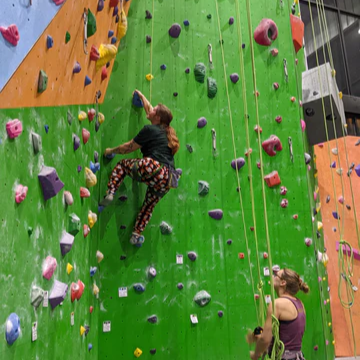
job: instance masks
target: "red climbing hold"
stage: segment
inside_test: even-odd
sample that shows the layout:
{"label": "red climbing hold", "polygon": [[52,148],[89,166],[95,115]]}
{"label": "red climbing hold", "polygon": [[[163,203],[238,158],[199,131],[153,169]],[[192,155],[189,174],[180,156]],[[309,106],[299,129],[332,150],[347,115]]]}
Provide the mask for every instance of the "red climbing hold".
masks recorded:
{"label": "red climbing hold", "polygon": [[255,132],[258,133],[262,133],[262,128],[260,126],[256,125],[254,129]]}
{"label": "red climbing hold", "polygon": [[254,33],[254,38],[256,42],[260,45],[266,46],[270,46],[272,42],[272,41],[277,40],[276,39],[278,35],[278,30],[276,25],[274,21],[270,19],[263,19],[260,23],[256,29]]}
{"label": "red climbing hold", "polygon": [[102,81],[106,79],[108,76],[107,70],[106,66],[103,66],[101,74],[101,79]]}
{"label": "red climbing hold", "polygon": [[279,52],[278,49],[275,48],[271,50],[271,53],[273,57],[276,57],[277,56]]}
{"label": "red climbing hold", "polygon": [[81,187],[80,188],[80,196],[81,198],[85,198],[90,197],[90,192],[87,188]]}
{"label": "red climbing hold", "polygon": [[109,6],[112,7],[114,7],[118,5],[119,1],[120,0],[110,0]]}
{"label": "red climbing hold", "polygon": [[88,110],[88,117],[90,123],[94,118],[96,114],[96,110],[92,108],[93,109]]}
{"label": "red climbing hold", "polygon": [[84,238],[86,238],[90,232],[90,227],[86,224],[84,224],[83,227],[83,232]]}
{"label": "red climbing hold", "polygon": [[83,142],[85,145],[88,141],[90,137],[90,133],[87,129],[83,128],[82,131],[82,136]]}
{"label": "red climbing hold", "polygon": [[298,51],[302,48],[303,44],[304,32],[304,24],[302,20],[300,18],[290,14],[291,25],[293,42],[295,48],[295,52],[298,53]]}
{"label": "red climbing hold", "polygon": [[53,1],[57,6],[62,4],[65,0],[53,0]]}
{"label": "red climbing hold", "polygon": [[89,310],[90,314],[93,312],[93,306],[90,306]]}
{"label": "red climbing hold", "polygon": [[266,259],[268,258],[268,253],[266,252],[263,253],[263,258]]}
{"label": "red climbing hold", "polygon": [[4,27],[0,27],[0,31],[2,34],[5,40],[6,40],[14,46],[17,46],[18,42],[20,38],[19,32],[17,26],[14,24],[13,24],[6,28]]}
{"label": "red climbing hold", "polygon": [[280,178],[277,171],[274,171],[264,177],[264,179],[267,184],[270,188],[280,184],[281,182]]}
{"label": "red climbing hold", "polygon": [[71,302],[74,302],[75,299],[79,301],[83,293],[85,286],[83,282],[79,280],[78,281],[77,283],[72,283],[71,286]]}
{"label": "red climbing hold", "polygon": [[95,61],[97,61],[100,57],[100,55],[98,50],[93,44],[90,51],[90,60]]}
{"label": "red climbing hold", "polygon": [[238,255],[239,259],[244,259],[245,256],[244,253],[239,253]]}
{"label": "red climbing hold", "polygon": [[276,136],[275,135],[271,135],[269,139],[265,140],[262,144],[262,146],[264,150],[268,155],[272,157],[276,155],[278,153],[275,151],[281,151],[282,149],[282,145],[280,139]]}

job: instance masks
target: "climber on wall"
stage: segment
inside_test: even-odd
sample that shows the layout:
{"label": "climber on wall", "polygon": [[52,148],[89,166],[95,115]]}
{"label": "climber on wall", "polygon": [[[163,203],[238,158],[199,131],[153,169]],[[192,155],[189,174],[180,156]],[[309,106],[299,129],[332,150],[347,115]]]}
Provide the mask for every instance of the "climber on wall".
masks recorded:
{"label": "climber on wall", "polygon": [[150,220],[155,206],[166,193],[172,188],[177,187],[179,176],[175,169],[174,156],[178,150],[180,145],[175,131],[170,125],[173,118],[171,111],[164,105],[159,103],[154,108],[146,98],[139,90],[135,90],[139,97],[143,103],[147,118],[151,123],[151,125],[147,125],[130,141],[114,148],[107,148],[104,153],[105,156],[112,154],[127,154],[140,149],[143,155],[143,159],[123,159],[116,165],[112,172],[108,185],[107,194],[100,203],[100,206],[107,206],[112,201],[116,191],[123,181],[126,175],[130,176],[135,180],[146,183],[148,187],[142,207],[137,217],[134,229],[130,241],[131,244],[141,246],[145,239],[142,234],[146,226]]}
{"label": "climber on wall", "polygon": [[[302,346],[302,340],[305,329],[306,319],[305,309],[303,303],[295,297],[299,290],[305,293],[309,293],[309,287],[300,277],[295,271],[284,268],[274,272],[274,287],[278,297],[275,301],[275,313],[280,325],[279,328],[279,339],[283,342],[285,351],[281,359],[292,360],[305,360],[301,350]],[[273,345],[272,320],[272,305],[270,302],[267,312],[267,318],[261,335],[249,334],[248,339],[249,343],[256,343],[255,351],[250,351],[250,359],[256,360],[263,356],[267,351],[270,357]]]}

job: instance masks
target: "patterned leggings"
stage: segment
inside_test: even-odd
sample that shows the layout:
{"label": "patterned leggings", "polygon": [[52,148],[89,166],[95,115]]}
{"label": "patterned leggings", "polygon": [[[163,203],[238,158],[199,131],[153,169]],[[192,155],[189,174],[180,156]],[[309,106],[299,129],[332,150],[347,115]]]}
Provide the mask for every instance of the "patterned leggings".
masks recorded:
{"label": "patterned leggings", "polygon": [[[141,234],[151,219],[155,206],[160,200],[169,190],[168,186],[169,174],[169,169],[165,166],[161,168],[161,164],[151,158],[144,158],[142,159],[123,159],[116,165],[112,172],[108,185],[108,191],[114,195],[117,190],[127,175],[138,181],[146,183],[148,186],[144,201],[141,209],[137,217],[134,229],[136,233]],[[134,172],[134,166],[138,170]]]}

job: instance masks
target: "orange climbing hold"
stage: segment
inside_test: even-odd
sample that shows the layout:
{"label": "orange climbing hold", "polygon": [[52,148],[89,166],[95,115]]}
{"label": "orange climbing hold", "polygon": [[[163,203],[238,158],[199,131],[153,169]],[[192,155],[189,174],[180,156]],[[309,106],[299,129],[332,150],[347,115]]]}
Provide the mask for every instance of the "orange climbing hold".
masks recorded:
{"label": "orange climbing hold", "polygon": [[282,182],[281,181],[277,171],[274,171],[264,177],[264,179],[267,184],[270,188],[278,185]]}
{"label": "orange climbing hold", "polygon": [[290,14],[290,18],[291,24],[293,43],[295,48],[295,51],[297,54],[299,50],[303,47],[304,29],[304,24],[303,22],[300,18]]}

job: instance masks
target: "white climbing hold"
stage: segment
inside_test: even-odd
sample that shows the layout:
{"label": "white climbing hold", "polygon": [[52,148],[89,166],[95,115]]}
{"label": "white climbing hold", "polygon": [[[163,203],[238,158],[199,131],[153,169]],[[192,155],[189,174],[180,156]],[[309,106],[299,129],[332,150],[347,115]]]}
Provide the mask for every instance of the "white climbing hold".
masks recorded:
{"label": "white climbing hold", "polygon": [[334,155],[338,155],[338,149],[336,148],[334,148],[331,150]]}

